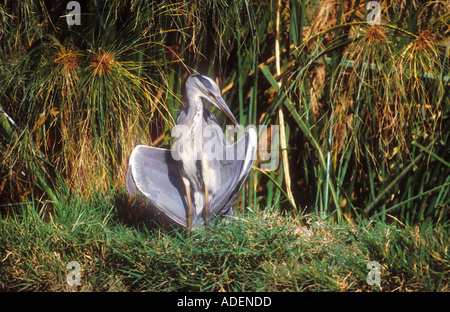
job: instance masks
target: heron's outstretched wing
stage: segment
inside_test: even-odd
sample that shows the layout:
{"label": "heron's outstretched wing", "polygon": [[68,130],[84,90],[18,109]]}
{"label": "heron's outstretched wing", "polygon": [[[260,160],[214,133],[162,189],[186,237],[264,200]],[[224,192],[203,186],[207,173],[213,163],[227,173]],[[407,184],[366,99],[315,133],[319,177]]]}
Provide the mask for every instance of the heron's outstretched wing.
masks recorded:
{"label": "heron's outstretched wing", "polygon": [[[187,202],[184,185],[176,163],[171,154],[171,150],[139,145],[133,151],[130,157],[126,183],[127,189],[130,194],[134,193],[137,187],[151,201],[153,205],[165,215],[182,226],[187,227]],[[257,136],[254,129],[250,128],[241,139],[232,145],[227,144],[223,150],[223,158],[218,161],[219,171],[220,188],[210,199],[211,217],[224,213],[230,214],[231,206],[248,175],[256,155]],[[204,224],[203,217],[194,219],[194,224]]]}
{"label": "heron's outstretched wing", "polygon": [[256,132],[253,128],[249,128],[245,135],[235,143],[231,145],[226,145],[223,158],[220,162],[219,178],[220,182],[220,188],[211,199],[210,203],[211,211],[211,215],[223,213],[230,209],[239,191],[246,179],[249,173],[256,155],[257,137]]}
{"label": "heron's outstretched wing", "polygon": [[187,201],[185,193],[185,188],[176,163],[171,154],[171,150],[158,148],[142,145],[138,145],[133,150],[129,160],[129,164],[126,182],[127,189],[130,194],[134,193],[137,187],[146,197],[150,199],[153,205],[164,214],[182,226],[187,227],[186,214]]}

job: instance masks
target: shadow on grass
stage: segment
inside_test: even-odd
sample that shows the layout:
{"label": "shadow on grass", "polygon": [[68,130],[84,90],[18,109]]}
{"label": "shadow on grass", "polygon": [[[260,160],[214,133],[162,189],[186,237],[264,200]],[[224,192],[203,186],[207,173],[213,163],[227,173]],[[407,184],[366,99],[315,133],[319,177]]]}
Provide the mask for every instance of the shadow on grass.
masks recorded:
{"label": "shadow on grass", "polygon": [[184,228],[160,212],[153,205],[145,196],[137,192],[135,194],[131,195],[121,190],[117,190],[113,197],[113,205],[116,207],[118,219],[126,225],[135,227],[144,226],[151,231],[162,229],[164,229],[170,232],[174,230],[182,230]]}

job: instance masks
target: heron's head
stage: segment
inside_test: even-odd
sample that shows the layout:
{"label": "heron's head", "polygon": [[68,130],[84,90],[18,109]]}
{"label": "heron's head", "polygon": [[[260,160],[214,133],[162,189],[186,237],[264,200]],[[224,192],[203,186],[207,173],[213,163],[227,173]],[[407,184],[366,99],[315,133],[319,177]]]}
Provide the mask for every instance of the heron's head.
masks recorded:
{"label": "heron's head", "polygon": [[199,97],[205,99],[209,102],[223,111],[235,124],[239,126],[237,121],[222,97],[221,92],[216,82],[212,79],[204,75],[194,74],[189,77],[186,82],[186,92],[188,99]]}

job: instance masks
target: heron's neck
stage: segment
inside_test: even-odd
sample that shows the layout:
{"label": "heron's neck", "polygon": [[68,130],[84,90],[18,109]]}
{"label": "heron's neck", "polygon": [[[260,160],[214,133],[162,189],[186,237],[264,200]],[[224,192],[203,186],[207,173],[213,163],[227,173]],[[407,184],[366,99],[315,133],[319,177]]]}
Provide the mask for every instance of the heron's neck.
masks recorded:
{"label": "heron's neck", "polygon": [[192,125],[200,125],[203,117],[203,104],[201,98],[198,96],[189,97],[188,103],[189,107],[189,109],[188,114],[191,119],[196,121],[198,122],[193,122]]}
{"label": "heron's neck", "polygon": [[188,126],[188,132],[190,133],[185,136],[189,138],[190,144],[193,144],[197,146],[197,149],[201,150],[201,141],[203,130],[202,132],[203,120],[203,104],[201,98],[198,96],[191,96],[188,93],[187,112],[185,121],[185,125]]}

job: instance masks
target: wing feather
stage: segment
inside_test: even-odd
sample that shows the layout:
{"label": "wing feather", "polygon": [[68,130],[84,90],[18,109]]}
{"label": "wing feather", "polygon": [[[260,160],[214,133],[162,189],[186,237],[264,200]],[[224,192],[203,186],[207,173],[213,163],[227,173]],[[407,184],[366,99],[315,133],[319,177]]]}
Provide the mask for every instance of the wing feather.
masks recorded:
{"label": "wing feather", "polygon": [[256,155],[256,148],[257,140],[256,131],[251,127],[240,140],[231,145],[227,145],[224,151],[224,159],[220,161],[220,174],[219,178],[221,187],[211,199],[210,206],[212,209],[211,214],[213,215],[221,213],[224,213],[230,209],[241,188],[249,174],[251,168]]}
{"label": "wing feather", "polygon": [[127,175],[127,188],[130,193],[133,193],[137,187],[146,197],[150,199],[155,207],[179,224],[186,227],[187,226],[186,215],[187,200],[185,194],[185,189],[175,161],[172,159],[171,150],[139,145],[134,148],[130,157]]}
{"label": "wing feather", "polygon": [[[130,194],[134,193],[137,188],[148,198],[157,209],[174,221],[187,228],[187,201],[184,185],[176,163],[171,154],[171,150],[158,148],[142,145],[137,145],[130,156],[126,182],[127,189]],[[232,215],[232,205],[240,189],[247,178],[256,155],[257,136],[254,129],[250,128],[240,140],[233,144],[225,144],[223,159],[218,161],[220,176],[220,188],[210,199],[211,217],[224,213]],[[197,217],[194,224],[204,224],[203,217]]]}

